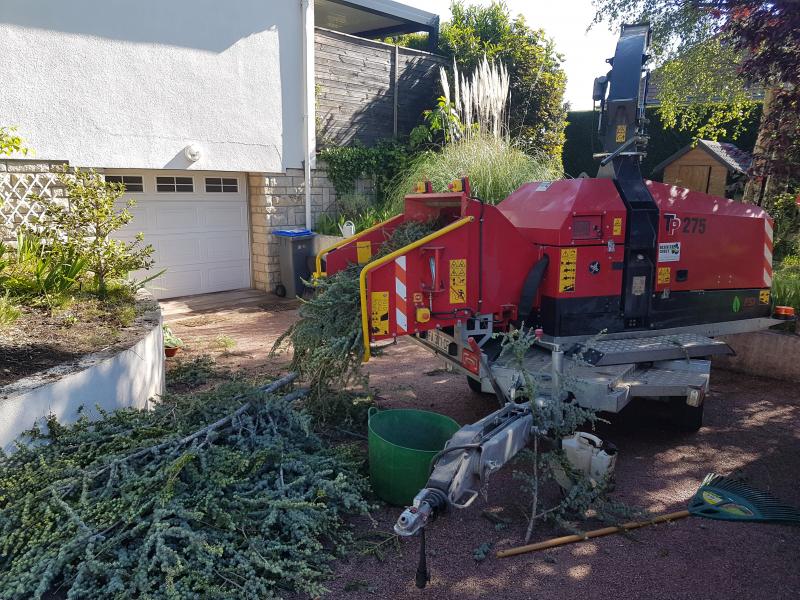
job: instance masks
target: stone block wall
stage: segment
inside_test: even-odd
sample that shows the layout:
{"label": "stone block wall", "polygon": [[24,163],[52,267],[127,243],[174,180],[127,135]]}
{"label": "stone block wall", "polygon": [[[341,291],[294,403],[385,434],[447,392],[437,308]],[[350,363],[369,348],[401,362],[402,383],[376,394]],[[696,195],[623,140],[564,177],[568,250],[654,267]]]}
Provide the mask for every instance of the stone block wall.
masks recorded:
{"label": "stone block wall", "polygon": [[[272,229],[305,227],[305,194],[303,169],[289,169],[284,173],[250,173],[248,177],[248,196],[250,211],[251,235],[251,257],[254,288],[270,291],[280,282],[278,256],[278,241],[272,233]],[[319,161],[316,169],[312,170],[312,218],[314,225],[322,214],[336,212],[336,194],[334,186],[328,178],[325,164]],[[356,191],[370,195],[374,193],[371,181],[363,180],[357,183]]]}

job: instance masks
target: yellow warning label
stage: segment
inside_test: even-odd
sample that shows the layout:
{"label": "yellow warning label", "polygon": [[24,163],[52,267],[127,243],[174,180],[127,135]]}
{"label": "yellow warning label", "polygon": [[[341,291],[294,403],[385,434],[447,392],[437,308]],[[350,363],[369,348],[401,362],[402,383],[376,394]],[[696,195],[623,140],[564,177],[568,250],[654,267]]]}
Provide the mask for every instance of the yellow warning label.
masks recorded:
{"label": "yellow warning label", "polygon": [[371,333],[374,335],[388,335],[389,331],[389,292],[371,292]]}
{"label": "yellow warning label", "polygon": [[565,248],[561,250],[560,259],[560,267],[559,292],[575,292],[577,254],[578,248]]}
{"label": "yellow warning label", "polygon": [[766,289],[765,290],[761,290],[759,293],[759,303],[762,304],[769,304],[770,300],[770,290]]}
{"label": "yellow warning label", "polygon": [[618,217],[613,219],[613,235],[617,236],[622,234],[622,217]]}
{"label": "yellow warning label", "polygon": [[627,129],[626,125],[616,125],[616,131],[615,142],[620,143],[625,142],[626,138]]}
{"label": "yellow warning label", "polygon": [[669,284],[671,280],[671,267],[659,267],[657,275],[657,284]]}
{"label": "yellow warning label", "polygon": [[370,261],[372,254],[371,241],[357,241],[356,244],[357,255],[357,259],[359,264],[364,264]]}
{"label": "yellow warning label", "polygon": [[449,296],[450,304],[457,304],[466,303],[467,299],[466,279],[467,259],[454,259],[449,261],[449,279],[450,283],[449,292]]}

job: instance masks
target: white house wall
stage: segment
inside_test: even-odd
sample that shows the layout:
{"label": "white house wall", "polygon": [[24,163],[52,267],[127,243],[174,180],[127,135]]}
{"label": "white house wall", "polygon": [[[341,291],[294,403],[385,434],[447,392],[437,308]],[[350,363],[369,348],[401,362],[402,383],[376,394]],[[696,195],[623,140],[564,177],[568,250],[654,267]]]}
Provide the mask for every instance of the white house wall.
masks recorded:
{"label": "white house wall", "polygon": [[[65,159],[77,165],[117,168],[155,168],[281,172],[302,164],[302,26],[299,0],[168,0],[69,0],[3,0],[0,4],[0,125],[13,125],[40,159]],[[183,148],[192,142],[201,148],[200,160],[191,164],[184,156]]]}

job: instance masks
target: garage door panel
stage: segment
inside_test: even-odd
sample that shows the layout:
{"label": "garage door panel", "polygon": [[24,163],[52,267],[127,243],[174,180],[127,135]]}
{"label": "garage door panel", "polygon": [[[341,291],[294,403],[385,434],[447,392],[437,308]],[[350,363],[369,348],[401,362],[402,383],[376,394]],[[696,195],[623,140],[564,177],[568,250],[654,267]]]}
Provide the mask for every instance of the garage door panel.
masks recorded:
{"label": "garage door panel", "polygon": [[[248,210],[243,185],[238,193],[208,194],[197,187],[198,177],[232,177],[231,173],[196,173],[195,178],[196,193],[158,193],[154,191],[155,178],[164,172],[142,172],[145,183],[145,192],[133,194],[137,205],[129,210],[133,216],[132,222],[118,233],[118,238],[129,242],[140,232],[144,232],[145,244],[153,244],[155,264],[151,270],[132,274],[135,279],[142,280],[164,268],[165,272],[146,286],[159,299],[249,287],[251,279]],[[239,182],[246,180],[242,174],[238,174]]]}
{"label": "garage door panel", "polygon": [[202,255],[206,257],[209,261],[232,260],[240,260],[247,259],[249,254],[248,243],[248,239],[246,233],[242,233],[241,237],[229,236],[210,236],[203,241],[203,248]]}
{"label": "garage door panel", "polygon": [[203,211],[204,225],[218,229],[246,230],[247,226],[247,214],[244,207],[237,207],[238,209],[228,206],[215,206]]}
{"label": "garage door panel", "polygon": [[202,226],[202,219],[200,215],[200,208],[196,206],[178,206],[173,203],[169,205],[164,205],[156,207],[150,207],[155,221],[153,228],[157,231],[185,231]]}
{"label": "garage door panel", "polygon": [[155,259],[157,263],[163,266],[172,266],[192,264],[197,264],[199,259],[203,259],[203,240],[186,235],[173,237],[151,236],[150,241],[153,245],[155,249]]}
{"label": "garage door panel", "polygon": [[208,269],[207,274],[208,279],[207,284],[208,291],[218,291],[248,287],[250,278],[249,269],[244,267],[240,261],[224,266]]}
{"label": "garage door panel", "polygon": [[203,290],[203,268],[200,266],[188,266],[186,267],[167,267],[167,271],[163,276],[163,284],[159,286],[162,289],[155,293],[165,298],[167,293],[172,296],[190,295],[196,293],[196,290]]}

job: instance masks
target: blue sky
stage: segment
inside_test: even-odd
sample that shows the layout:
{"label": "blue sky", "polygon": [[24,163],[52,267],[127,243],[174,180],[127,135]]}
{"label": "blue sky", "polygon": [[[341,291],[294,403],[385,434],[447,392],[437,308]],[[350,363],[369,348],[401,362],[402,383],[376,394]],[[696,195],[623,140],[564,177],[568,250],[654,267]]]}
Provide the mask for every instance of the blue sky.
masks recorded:
{"label": "blue sky", "polygon": [[[604,59],[613,56],[617,37],[617,32],[609,32],[606,24],[596,25],[587,33],[587,27],[591,24],[594,14],[590,0],[505,0],[512,14],[522,13],[531,27],[541,28],[555,41],[557,49],[565,58],[564,66],[568,79],[565,98],[574,110],[590,109],[593,78],[606,73],[609,69]],[[440,14],[443,20],[449,18],[450,0],[400,0],[405,4]],[[466,0],[471,4],[489,4],[491,0]]]}

